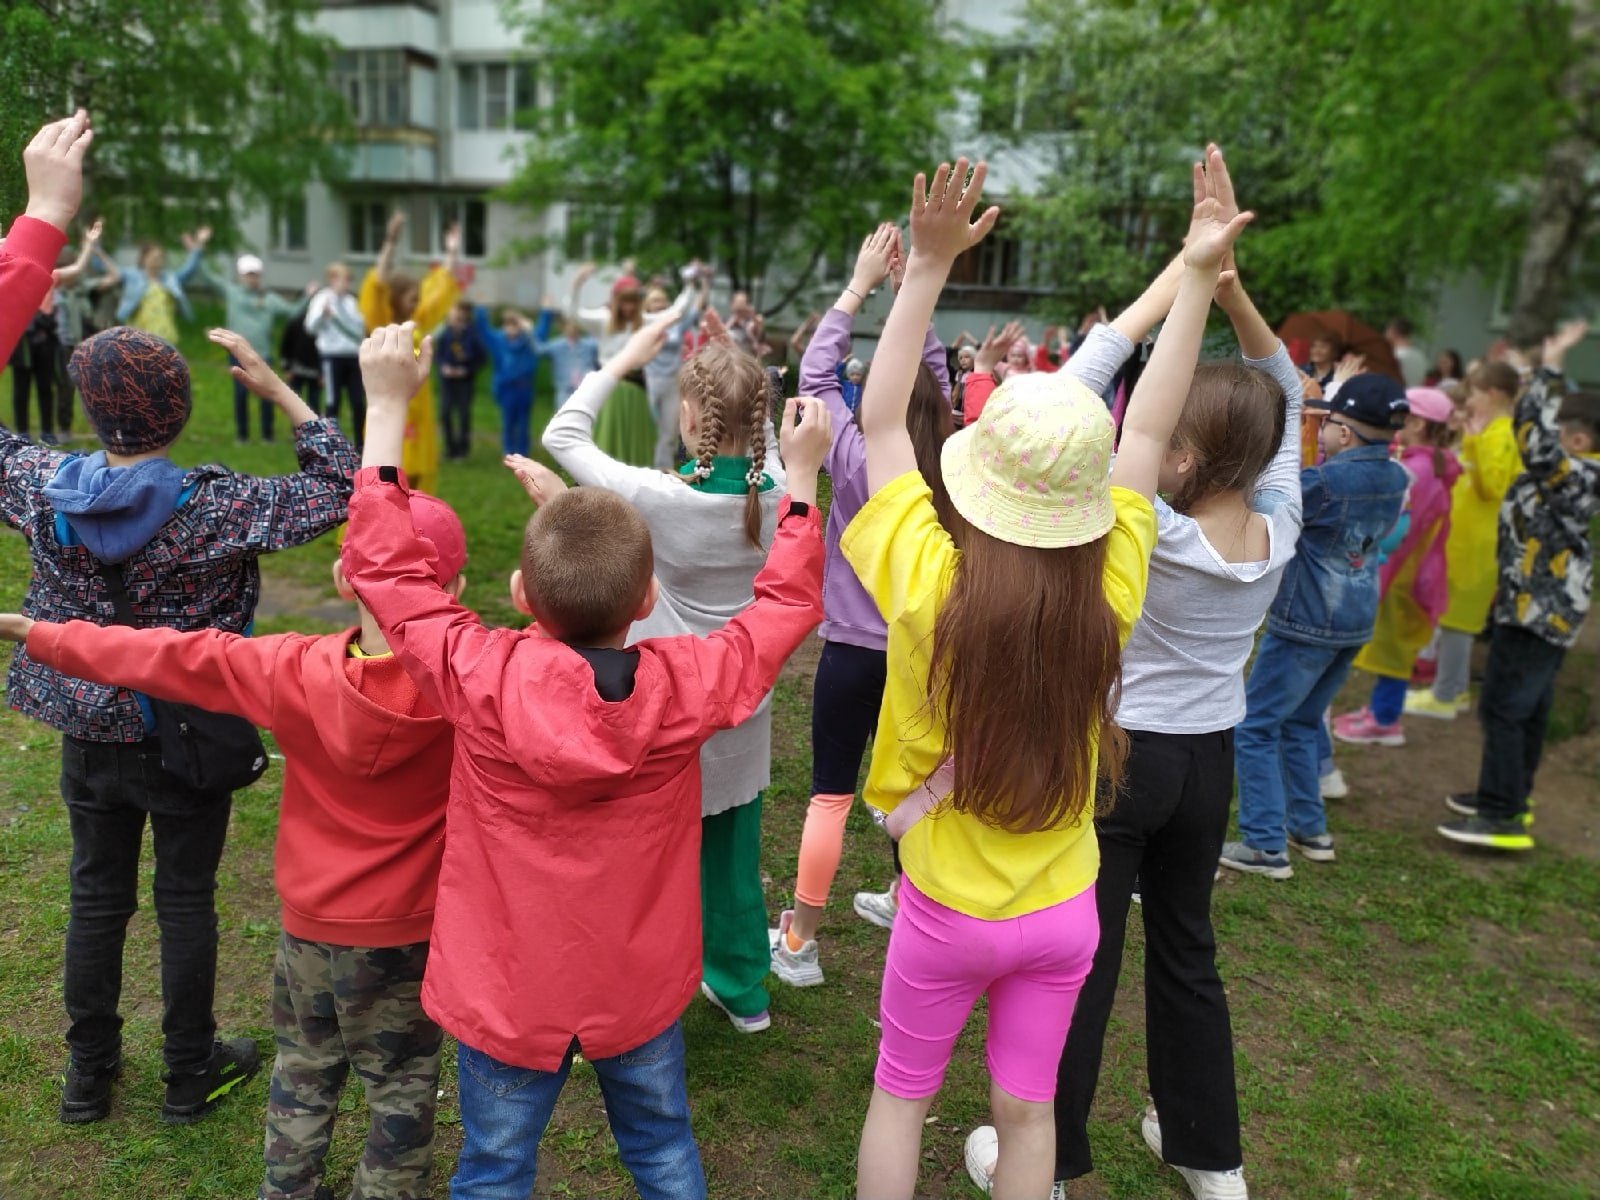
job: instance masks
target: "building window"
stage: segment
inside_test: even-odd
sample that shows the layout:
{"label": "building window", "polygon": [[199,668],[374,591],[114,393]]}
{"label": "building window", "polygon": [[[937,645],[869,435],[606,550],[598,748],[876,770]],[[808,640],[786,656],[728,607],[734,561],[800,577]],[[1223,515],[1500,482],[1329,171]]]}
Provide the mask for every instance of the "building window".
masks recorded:
{"label": "building window", "polygon": [[462,256],[469,258],[482,258],[487,254],[486,205],[482,199],[440,199],[436,207],[437,215],[436,244],[442,254],[444,230],[452,223],[459,223],[462,234]]}
{"label": "building window", "polygon": [[365,126],[399,126],[409,124],[408,72],[404,52],[399,49],[342,50],[335,60],[336,80],[356,123]]}
{"label": "building window", "polygon": [[511,130],[518,126],[517,116],[536,107],[536,76],[531,63],[461,63],[457,68],[457,127],[462,130]]}
{"label": "building window", "polygon": [[276,250],[286,252],[304,252],[308,249],[307,230],[307,208],[304,196],[274,204],[271,213],[272,247]]}
{"label": "building window", "polygon": [[348,243],[352,252],[358,254],[377,254],[382,247],[391,210],[389,205],[381,201],[360,200],[351,202],[348,207],[349,229]]}
{"label": "building window", "polygon": [[948,285],[953,292],[1033,292],[1050,290],[1042,277],[1041,264],[1033,246],[1003,227],[1005,220],[1004,216],[990,236],[958,257],[952,265]]}
{"label": "building window", "polygon": [[983,132],[1016,134],[1062,132],[1077,126],[1075,102],[1065,64],[1047,59],[1034,49],[1015,47],[992,51],[985,61],[985,79],[981,101],[980,122]]}

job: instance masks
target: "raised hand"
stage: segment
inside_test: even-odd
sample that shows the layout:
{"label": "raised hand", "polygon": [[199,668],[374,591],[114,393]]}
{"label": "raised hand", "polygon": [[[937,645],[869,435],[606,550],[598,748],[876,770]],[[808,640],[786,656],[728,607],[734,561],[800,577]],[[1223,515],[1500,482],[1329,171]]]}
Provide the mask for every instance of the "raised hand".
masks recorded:
{"label": "raised hand", "polygon": [[977,372],[991,374],[996,366],[1006,358],[1011,346],[1023,334],[1023,323],[1017,319],[1007,323],[997,334],[994,327],[990,326],[986,336],[976,350],[974,367]]}
{"label": "raised hand", "polygon": [[85,235],[85,241],[91,245],[95,245],[100,242],[103,232],[103,219],[97,218],[89,227]]}
{"label": "raised hand", "polygon": [[947,265],[963,252],[979,242],[992,230],[1001,210],[992,205],[974,221],[972,215],[981,196],[988,165],[982,160],[969,170],[969,159],[958,157],[954,169],[943,163],[935,171],[931,186],[922,172],[914,180],[910,219],[913,258],[922,257]]}
{"label": "raised hand", "polygon": [[1363,372],[1366,366],[1364,356],[1347,352],[1341,359],[1335,368],[1333,375],[1334,383],[1339,384],[1354,376]]}
{"label": "raised hand", "polygon": [[506,455],[503,459],[503,465],[514,474],[528,496],[536,506],[544,504],[567,489],[567,484],[553,471],[539,462],[521,455]]}
{"label": "raised hand", "polygon": [[713,308],[708,307],[704,312],[701,323],[701,335],[706,342],[715,342],[730,343],[731,339],[725,324],[717,311]]}
{"label": "raised hand", "polygon": [[260,356],[243,336],[228,329],[208,330],[207,339],[226,350],[237,362],[230,369],[230,375],[255,395],[271,402],[281,408],[300,403],[300,399]]}
{"label": "raised hand", "polygon": [[1195,164],[1193,170],[1195,201],[1190,230],[1185,239],[1184,262],[1190,268],[1221,271],[1225,259],[1245,226],[1254,219],[1254,213],[1238,213],[1231,182],[1221,150],[1214,145],[1208,147],[1206,162]]}
{"label": "raised hand", "polygon": [[791,496],[815,503],[799,490],[808,480],[811,496],[815,491],[815,481],[832,444],[832,420],[826,404],[819,400],[802,397],[786,399],[779,432],[780,450],[789,477]]}
{"label": "raised hand", "polygon": [[1578,319],[1564,323],[1543,342],[1542,364],[1552,371],[1560,371],[1566,354],[1587,336],[1589,324],[1586,320]]}
{"label": "raised hand", "polygon": [[358,353],[361,371],[370,407],[402,410],[427,380],[432,363],[432,338],[424,337],[419,351],[413,349],[415,327],[413,321],[398,325],[388,325],[373,331],[363,342]]}
{"label": "raised hand", "polygon": [[65,232],[82,200],[84,158],[93,140],[87,112],[80,108],[73,116],[48,124],[41,128],[22,153],[29,194],[26,215],[53,225]]}
{"label": "raised hand", "polygon": [[386,226],[385,241],[392,244],[397,243],[407,222],[407,216],[403,210],[396,210],[391,215]]}
{"label": "raised hand", "polygon": [[0,641],[19,643],[25,643],[35,621],[25,616],[14,613],[0,614]]}
{"label": "raised hand", "polygon": [[898,229],[894,224],[885,222],[881,224],[864,239],[857,257],[851,281],[850,288],[863,298],[889,276],[892,263],[897,251]]}
{"label": "raised hand", "polygon": [[597,264],[593,262],[585,262],[578,267],[574,278],[574,282],[575,286],[580,285],[585,282],[594,275],[597,269]]}
{"label": "raised hand", "polygon": [[459,255],[462,243],[462,236],[459,222],[452,222],[445,227],[442,236],[442,245],[447,256],[453,258]]}
{"label": "raised hand", "polygon": [[211,227],[207,225],[203,225],[195,232],[194,241],[199,248],[204,249],[209,243],[213,235],[213,231]]}
{"label": "raised hand", "polygon": [[1242,297],[1242,286],[1239,282],[1237,269],[1225,269],[1219,274],[1214,294],[1215,303],[1226,311]]}

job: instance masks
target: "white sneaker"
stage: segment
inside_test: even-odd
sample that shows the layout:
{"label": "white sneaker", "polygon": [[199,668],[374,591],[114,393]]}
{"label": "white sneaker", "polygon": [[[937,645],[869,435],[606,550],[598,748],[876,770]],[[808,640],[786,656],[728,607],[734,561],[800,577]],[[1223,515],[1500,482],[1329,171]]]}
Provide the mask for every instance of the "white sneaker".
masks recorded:
{"label": "white sneaker", "polygon": [[[992,1193],[993,1177],[998,1160],[998,1137],[996,1129],[991,1126],[980,1126],[973,1130],[966,1140],[964,1152],[964,1159],[969,1178],[986,1196]],[[1058,1181],[1053,1184],[1047,1200],[1066,1200],[1066,1184]]]}
{"label": "white sneaker", "polygon": [[[1213,1171],[1199,1170],[1167,1163],[1184,1178],[1195,1200],[1248,1200],[1248,1193],[1241,1167],[1225,1171]],[[1162,1152],[1162,1137],[1157,1113],[1152,1109],[1145,1113],[1141,1123],[1141,1131],[1147,1145],[1158,1160],[1165,1161]]]}
{"label": "white sneaker", "polygon": [[897,911],[897,902],[894,890],[881,893],[859,892],[854,895],[853,906],[858,916],[882,928],[892,929]]}
{"label": "white sneaker", "polygon": [[769,930],[772,972],[782,981],[794,987],[809,987],[823,984],[824,978],[819,961],[818,943],[813,939],[806,941],[797,952],[788,948],[787,934],[792,924],[794,915],[793,910],[786,910],[781,913],[779,927]]}
{"label": "white sneaker", "polygon": [[1327,774],[1320,777],[1319,786],[1321,798],[1325,800],[1335,800],[1347,798],[1349,794],[1349,788],[1340,768],[1335,767]]}
{"label": "white sneaker", "polygon": [[766,1030],[771,1026],[770,1010],[765,1010],[753,1016],[742,1017],[732,1013],[706,982],[702,981],[701,990],[703,996],[726,1016],[736,1031],[745,1034],[755,1034]]}

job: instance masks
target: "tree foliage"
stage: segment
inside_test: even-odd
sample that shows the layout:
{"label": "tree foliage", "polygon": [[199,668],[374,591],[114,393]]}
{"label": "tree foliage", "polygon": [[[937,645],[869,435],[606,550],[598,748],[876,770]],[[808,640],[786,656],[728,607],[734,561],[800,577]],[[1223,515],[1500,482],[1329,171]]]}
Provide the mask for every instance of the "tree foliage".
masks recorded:
{"label": "tree foliage", "polygon": [[[823,257],[840,254],[903,199],[906,180],[936,154],[941,126],[953,103],[954,51],[941,35],[937,0],[652,0],[549,0],[507,6],[555,88],[556,102],[532,117],[535,131],[507,194],[536,210],[567,201],[570,221],[581,227],[594,219],[596,205],[630,237],[630,251],[657,263],[705,255],[729,273],[736,288],[752,289],[771,310],[804,287]],[[763,284],[781,272],[784,291]]]}
{"label": "tree foliage", "polygon": [[320,7],[315,0],[20,0],[0,8],[0,43],[6,65],[0,79],[0,201],[8,213],[20,212],[26,200],[19,151],[38,126],[78,105],[89,109],[96,131],[84,211],[106,214],[111,235],[170,239],[178,230],[208,221],[225,242],[235,227],[231,214],[301,195],[308,180],[337,173],[349,118],[332,82],[332,43],[311,31],[308,20]]}
{"label": "tree foliage", "polygon": [[1473,268],[1502,277],[1526,237],[1533,190],[1549,147],[1576,124],[1597,120],[1564,98],[1559,84],[1570,64],[1598,48],[1572,36],[1572,5],[1561,0],[1119,0],[1036,0],[1024,21],[1039,61],[1038,86],[1070,88],[1079,127],[1060,145],[1049,184],[1037,202],[1023,205],[1021,227],[1043,244],[1074,305],[1133,292],[1175,241],[1187,205],[1187,164],[1209,138],[1228,150],[1241,196],[1259,215],[1240,257],[1251,284],[1272,316],[1297,308],[1349,307],[1379,318],[1419,306],[1444,275]]}

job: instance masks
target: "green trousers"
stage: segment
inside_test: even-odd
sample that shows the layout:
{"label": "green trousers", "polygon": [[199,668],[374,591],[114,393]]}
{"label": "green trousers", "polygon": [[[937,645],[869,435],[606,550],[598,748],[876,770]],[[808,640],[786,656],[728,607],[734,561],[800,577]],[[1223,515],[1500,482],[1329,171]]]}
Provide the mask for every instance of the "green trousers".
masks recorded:
{"label": "green trousers", "polygon": [[755,1016],[768,1008],[769,998],[764,982],[770,968],[770,943],[760,869],[760,830],[762,798],[759,793],[753,802],[702,819],[701,869],[704,979],[731,1013],[742,1017]]}

